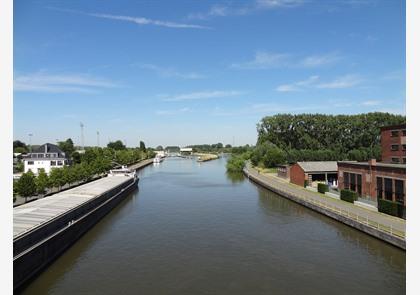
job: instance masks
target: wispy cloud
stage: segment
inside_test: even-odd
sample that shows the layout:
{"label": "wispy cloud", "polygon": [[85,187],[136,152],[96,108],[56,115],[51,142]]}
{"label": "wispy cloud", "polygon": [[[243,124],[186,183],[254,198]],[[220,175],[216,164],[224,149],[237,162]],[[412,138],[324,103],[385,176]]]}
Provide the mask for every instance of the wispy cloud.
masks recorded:
{"label": "wispy cloud", "polygon": [[229,110],[217,107],[210,112],[211,115],[216,116],[235,116],[254,115],[258,115],[280,113],[308,112],[320,111],[320,110],[328,108],[328,106],[320,104],[315,105],[293,106],[280,104],[276,103],[269,102],[265,103],[252,104],[239,109]]}
{"label": "wispy cloud", "polygon": [[204,20],[216,17],[242,16],[254,13],[260,11],[278,9],[292,8],[296,7],[301,6],[307,2],[307,0],[256,0],[251,3],[242,5],[238,5],[239,2],[234,5],[230,4],[216,4],[210,7],[208,11],[204,12],[194,13],[189,14],[188,17],[190,19],[197,19]]}
{"label": "wispy cloud", "polygon": [[151,25],[177,29],[210,29],[210,27],[193,24],[180,23],[164,20],[160,20],[152,19],[144,17],[136,17],[132,16],[118,15],[102,13],[92,13],[75,10],[70,9],[66,9],[54,7],[47,7],[48,9],[65,12],[74,13],[95,17],[100,18],[129,22],[134,23],[138,25]]}
{"label": "wispy cloud", "polygon": [[180,72],[172,68],[168,68],[162,67],[152,64],[141,64],[139,67],[143,69],[147,69],[153,71],[162,77],[169,78],[174,77],[172,78],[191,79],[201,79],[205,78],[205,76],[194,72]]}
{"label": "wispy cloud", "polygon": [[103,78],[93,77],[89,75],[81,74],[58,74],[54,75],[41,72],[39,73],[35,73],[17,76],[14,80],[14,91],[39,92],[61,93],[65,92],[96,93],[101,88],[111,88],[119,86],[115,83]]}
{"label": "wispy cloud", "polygon": [[276,89],[276,91],[281,92],[285,92],[302,91],[308,88],[333,89],[345,88],[349,88],[355,86],[359,84],[363,81],[358,75],[346,75],[335,79],[329,82],[319,82],[320,76],[314,75],[306,79],[292,83],[279,85]]}
{"label": "wispy cloud", "polygon": [[282,53],[275,53],[264,51],[258,51],[255,55],[254,59],[250,61],[239,63],[235,63],[231,65],[231,68],[240,69],[265,69],[276,68],[286,66],[290,64],[290,55]]}
{"label": "wispy cloud", "polygon": [[187,107],[183,107],[185,108],[176,109],[166,110],[158,110],[155,112],[157,116],[158,115],[176,115],[178,114],[191,112],[191,109]]}
{"label": "wispy cloud", "polygon": [[276,91],[283,92],[301,91],[304,87],[310,86],[314,84],[319,78],[320,77],[315,75],[313,76],[312,76],[307,79],[290,84],[285,84],[279,85],[276,89]]}
{"label": "wispy cloud", "polygon": [[333,64],[342,59],[342,57],[337,52],[323,54],[319,55],[297,56],[292,54],[284,53],[280,53],[264,51],[257,51],[255,55],[253,60],[238,63],[234,63],[230,65],[231,68],[238,69],[269,69],[286,67],[291,68],[311,68],[320,67],[328,65]]}
{"label": "wispy cloud", "polygon": [[341,59],[341,55],[340,57],[335,51],[334,53],[330,53],[322,55],[316,55],[308,56],[302,59],[300,63],[301,66],[306,67],[317,67],[335,63]]}
{"label": "wispy cloud", "polygon": [[361,105],[366,106],[376,106],[381,104],[381,101],[379,100],[365,100],[367,101],[363,101],[361,104]]}
{"label": "wispy cloud", "polygon": [[194,92],[185,94],[181,94],[173,96],[163,96],[163,100],[166,101],[176,101],[195,100],[199,100],[216,98],[231,97],[240,95],[244,93],[244,92],[232,90],[227,91],[225,90],[222,91],[216,90],[212,91],[210,91]]}
{"label": "wispy cloud", "polygon": [[361,83],[363,81],[362,80],[359,76],[355,75],[347,75],[335,79],[335,80],[317,85],[317,88],[328,89],[329,89],[350,88]]}

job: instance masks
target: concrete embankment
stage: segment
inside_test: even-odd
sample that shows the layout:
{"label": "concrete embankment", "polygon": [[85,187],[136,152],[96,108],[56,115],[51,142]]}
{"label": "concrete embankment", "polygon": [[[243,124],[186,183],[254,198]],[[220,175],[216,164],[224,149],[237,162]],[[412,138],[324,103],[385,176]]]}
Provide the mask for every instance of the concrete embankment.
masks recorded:
{"label": "concrete embankment", "polygon": [[[40,272],[83,235],[132,191],[137,189],[138,178],[119,176],[100,178],[99,179],[33,202],[22,205],[13,209],[13,253],[14,289],[19,291],[32,278]],[[148,159],[130,166],[134,170],[140,169],[152,163],[154,159]]]}
{"label": "concrete embankment", "polygon": [[[391,227],[391,231],[386,231],[382,229],[385,228],[378,223],[373,225],[369,218],[363,219],[357,215],[352,214],[345,210],[337,210],[337,207],[333,206],[327,202],[323,202],[307,196],[301,196],[297,193],[290,190],[281,189],[281,186],[273,184],[275,182],[266,177],[268,176],[261,175],[257,172],[251,171],[246,167],[243,171],[249,179],[281,196],[289,199],[322,214],[361,231],[381,240],[393,245],[404,250],[406,249],[406,242],[404,238],[392,232],[392,225]],[[383,219],[387,217],[377,215]],[[388,218],[393,221],[392,217]]]}

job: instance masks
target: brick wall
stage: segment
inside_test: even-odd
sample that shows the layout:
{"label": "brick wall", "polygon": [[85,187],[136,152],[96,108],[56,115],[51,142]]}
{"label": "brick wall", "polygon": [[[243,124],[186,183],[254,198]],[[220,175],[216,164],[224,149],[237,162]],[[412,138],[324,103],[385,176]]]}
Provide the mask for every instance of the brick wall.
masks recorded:
{"label": "brick wall", "polygon": [[[366,165],[359,165],[355,164],[345,163],[338,162],[338,186],[340,190],[344,188],[344,172],[352,173],[357,174],[361,174],[362,185],[361,190],[362,190],[361,195],[363,197],[368,197],[373,200],[377,200],[377,190],[376,177],[388,178],[402,180],[404,181],[404,205],[405,203],[405,191],[406,181],[405,169],[401,168],[388,167],[384,167],[373,165],[372,166]],[[395,195],[393,195],[393,199],[395,202]],[[394,180],[393,182],[393,188],[394,186]]]}
{"label": "brick wall", "polygon": [[296,163],[297,164],[292,165],[290,169],[290,182],[301,186],[304,186],[305,176],[304,170]]}
{"label": "brick wall", "polygon": [[[405,163],[404,160],[406,156],[406,152],[403,147],[406,143],[406,137],[403,132],[405,132],[405,124],[400,126],[395,126],[394,128],[390,127],[383,128],[381,131],[381,146],[382,162],[393,163],[392,158],[398,158],[399,163]],[[392,150],[393,145],[399,149],[397,150]],[[393,136],[393,132],[396,136]]]}

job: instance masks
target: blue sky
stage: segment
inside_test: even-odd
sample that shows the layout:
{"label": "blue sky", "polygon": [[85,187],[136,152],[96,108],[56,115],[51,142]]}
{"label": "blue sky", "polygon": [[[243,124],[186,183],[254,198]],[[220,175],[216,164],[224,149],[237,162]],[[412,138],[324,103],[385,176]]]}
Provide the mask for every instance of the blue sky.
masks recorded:
{"label": "blue sky", "polygon": [[256,143],[256,125],[263,116],[279,113],[310,113],[347,114],[377,111],[405,114],[405,2],[396,0],[317,0],[179,1],[99,1],[86,0],[82,1],[14,1],[14,138],[28,142],[28,134],[33,133],[32,143],[56,142],[71,137],[78,145],[80,141],[79,121],[85,124],[85,145],[96,145],[96,132],[100,131],[100,144],[105,145],[110,140],[122,139],[130,146],[137,146],[140,139],[148,146],[167,145],[182,145],[220,142],[238,145]]}

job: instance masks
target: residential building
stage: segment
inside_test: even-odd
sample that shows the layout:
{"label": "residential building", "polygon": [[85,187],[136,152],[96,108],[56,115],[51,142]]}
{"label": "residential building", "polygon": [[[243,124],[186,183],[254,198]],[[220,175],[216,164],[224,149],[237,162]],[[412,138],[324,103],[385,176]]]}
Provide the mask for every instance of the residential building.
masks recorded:
{"label": "residential building", "polygon": [[31,170],[34,174],[38,174],[39,170],[43,168],[48,175],[52,168],[61,168],[67,165],[67,160],[64,152],[56,145],[48,143],[42,145],[35,150],[27,156],[24,160],[24,171],[25,173]]}
{"label": "residential building", "polygon": [[290,171],[290,182],[301,186],[305,186],[305,180],[307,181],[307,185],[311,186],[313,181],[320,181],[328,183],[334,186],[337,184],[337,161],[309,161],[307,162],[298,162],[291,166]]}
{"label": "residential building", "polygon": [[381,162],[386,163],[399,163],[406,164],[406,124],[402,124],[400,125],[386,126],[381,128]]}

